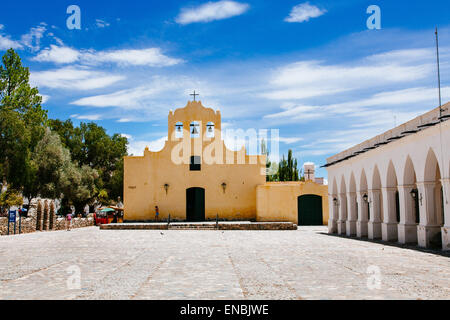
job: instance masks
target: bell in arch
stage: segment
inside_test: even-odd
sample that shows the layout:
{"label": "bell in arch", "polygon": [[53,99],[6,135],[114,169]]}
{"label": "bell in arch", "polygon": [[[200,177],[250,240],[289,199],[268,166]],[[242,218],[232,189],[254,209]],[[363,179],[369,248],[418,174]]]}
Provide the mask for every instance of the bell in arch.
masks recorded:
{"label": "bell in arch", "polygon": [[213,138],[214,136],[214,123],[212,122],[208,122],[206,127],[207,131],[207,137],[209,138]]}
{"label": "bell in arch", "polygon": [[175,138],[182,138],[183,136],[183,123],[179,122],[177,124],[176,122],[175,129]]}

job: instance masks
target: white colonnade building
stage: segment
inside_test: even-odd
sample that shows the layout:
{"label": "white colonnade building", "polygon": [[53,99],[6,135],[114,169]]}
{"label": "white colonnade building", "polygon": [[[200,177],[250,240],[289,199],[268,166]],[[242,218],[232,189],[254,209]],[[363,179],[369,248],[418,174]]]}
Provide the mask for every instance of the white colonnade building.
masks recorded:
{"label": "white colonnade building", "polygon": [[328,171],[330,211],[329,232],[352,236],[414,244],[424,247],[442,246],[443,250],[450,250],[450,123],[450,102],[440,108],[437,108],[395,128],[329,158],[326,165]]}

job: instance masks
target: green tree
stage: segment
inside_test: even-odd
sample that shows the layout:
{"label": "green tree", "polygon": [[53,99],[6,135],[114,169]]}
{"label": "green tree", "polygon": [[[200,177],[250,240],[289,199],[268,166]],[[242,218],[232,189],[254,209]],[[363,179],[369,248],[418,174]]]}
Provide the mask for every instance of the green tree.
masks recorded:
{"label": "green tree", "polygon": [[0,195],[0,213],[4,214],[12,206],[21,206],[23,203],[23,198],[21,195],[21,193],[16,190],[10,189],[7,190]]}
{"label": "green tree", "polygon": [[297,159],[293,158],[292,150],[290,148],[288,151],[288,155],[287,160],[283,154],[281,161],[279,163],[278,167],[278,171],[274,178],[274,181],[299,181],[299,175],[298,164]]}
{"label": "green tree", "polygon": [[94,123],[81,123],[79,127],[75,127],[71,120],[64,121],[58,120],[50,120],[49,122],[52,129],[58,133],[63,143],[71,152],[73,160],[77,161],[80,166],[86,165],[98,171],[99,177],[95,182],[97,191],[105,189],[110,199],[115,199],[119,196],[123,197],[123,158],[127,153],[127,149],[128,139],[118,134],[108,135],[105,129]]}
{"label": "green tree", "polygon": [[41,196],[51,198],[61,198],[63,213],[67,213],[69,206],[73,204],[77,213],[83,212],[83,208],[92,201],[95,194],[95,180],[98,176],[96,171],[85,165],[79,167],[77,163],[71,160],[70,151],[63,146],[61,142],[58,134],[47,129],[43,138],[39,141],[32,159],[33,165],[36,169],[37,173],[37,177],[36,181],[38,192]]}
{"label": "green tree", "polygon": [[22,191],[27,197],[31,196],[34,192],[32,184],[34,180],[33,175],[36,173],[30,165],[30,156],[44,132],[47,119],[47,111],[41,108],[42,97],[40,96],[37,88],[32,88],[29,83],[29,68],[23,67],[20,57],[13,49],[9,49],[2,58],[2,64],[0,67],[0,167],[2,178],[2,184],[6,184],[10,187]]}
{"label": "green tree", "polygon": [[76,213],[83,213],[85,206],[92,202],[94,196],[95,184],[95,180],[98,176],[97,172],[93,169],[85,165],[80,168],[76,165],[73,164],[67,168],[67,173],[62,177],[65,178],[61,181],[62,201],[62,208],[66,208],[70,205],[74,205]]}

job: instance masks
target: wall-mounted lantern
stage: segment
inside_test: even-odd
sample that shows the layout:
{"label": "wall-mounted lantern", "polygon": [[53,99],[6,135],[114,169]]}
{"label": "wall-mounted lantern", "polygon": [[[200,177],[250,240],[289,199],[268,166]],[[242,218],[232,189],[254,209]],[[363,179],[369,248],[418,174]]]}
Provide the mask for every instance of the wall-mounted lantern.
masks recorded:
{"label": "wall-mounted lantern", "polygon": [[164,188],[167,196],[168,193],[169,185],[170,184],[165,183],[167,184],[164,184]]}
{"label": "wall-mounted lantern", "polygon": [[364,202],[368,203],[368,195],[366,194],[364,194],[363,197]]}
{"label": "wall-mounted lantern", "polygon": [[224,181],[221,185],[222,188],[224,193],[225,193],[227,185]]}
{"label": "wall-mounted lantern", "polygon": [[339,204],[339,202],[337,198],[335,198],[337,197],[333,198],[333,202],[335,206],[338,206]]}
{"label": "wall-mounted lantern", "polygon": [[417,201],[417,198],[419,198],[420,204],[421,206],[423,201],[423,196],[421,192],[419,196],[419,193],[417,189],[412,189],[410,192],[411,195],[414,201]]}

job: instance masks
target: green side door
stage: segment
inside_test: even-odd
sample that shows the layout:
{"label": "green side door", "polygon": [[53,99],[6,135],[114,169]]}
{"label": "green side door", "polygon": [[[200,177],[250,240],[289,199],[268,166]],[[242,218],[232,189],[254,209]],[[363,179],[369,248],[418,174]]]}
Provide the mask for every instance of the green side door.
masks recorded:
{"label": "green side door", "polygon": [[303,195],[298,198],[298,225],[309,226],[316,226],[323,225],[322,197],[315,195]]}

